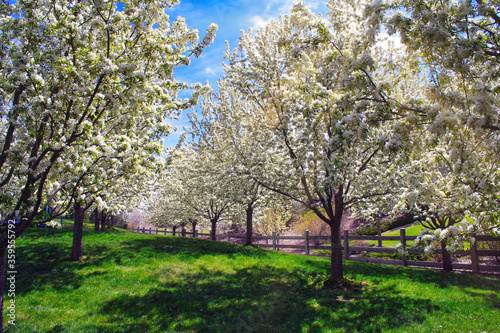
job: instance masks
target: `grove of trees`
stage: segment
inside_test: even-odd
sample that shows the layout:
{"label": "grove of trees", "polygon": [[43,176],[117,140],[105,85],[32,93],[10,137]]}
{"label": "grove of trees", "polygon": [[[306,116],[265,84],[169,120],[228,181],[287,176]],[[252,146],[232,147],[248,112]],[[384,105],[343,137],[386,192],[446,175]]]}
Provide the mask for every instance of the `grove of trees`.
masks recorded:
{"label": "grove of trees", "polygon": [[[147,205],[150,219],[161,226],[182,226],[210,223],[212,240],[221,221],[244,220],[250,246],[255,226],[262,234],[283,228],[292,203],[300,203],[328,226],[331,239],[331,280],[344,279],[341,240],[341,222],[346,213],[369,221],[380,214],[413,213],[427,228],[418,241],[429,249],[441,247],[444,252],[460,245],[459,239],[478,231],[499,233],[500,179],[500,43],[500,6],[496,0],[399,0],[387,1],[329,0],[327,16],[315,14],[299,1],[290,13],[255,31],[242,32],[238,47],[227,45],[223,76],[213,89],[200,84],[190,85],[175,80],[175,70],[199,56],[215,37],[216,25],[210,25],[203,40],[180,17],[171,22],[167,12],[177,1],[98,1],[1,1],[0,6],[0,194],[2,219],[9,215],[20,218],[14,234],[19,237],[48,206],[58,206],[60,215],[72,208],[76,212],[72,258],[80,261],[83,249],[82,232],[84,212],[96,209],[105,213]],[[184,137],[177,147],[165,151],[161,140],[172,131],[168,120],[197,105],[199,97],[203,102],[191,114],[190,142]],[[5,231],[0,240],[0,279],[4,279],[6,252],[10,243]],[[189,90],[190,98],[181,100],[177,93]],[[451,258],[444,256],[444,269],[451,269]],[[3,282],[0,289],[0,307],[3,302]]]}
{"label": "grove of trees", "polygon": [[[380,214],[411,213],[429,229],[418,239],[428,250],[440,246],[444,253],[443,268],[450,271],[452,263],[447,251],[461,245],[458,237],[480,230],[487,231],[498,230],[499,178],[498,129],[498,46],[495,38],[499,23],[496,6],[487,2],[421,1],[370,2],[348,1],[329,1],[327,18],[312,13],[300,2],[286,15],[255,32],[243,32],[237,49],[226,48],[225,76],[217,83],[217,89],[204,98],[200,112],[192,117],[194,142],[189,145],[201,161],[207,153],[213,158],[200,163],[223,176],[214,183],[224,188],[222,199],[236,209],[242,192],[249,203],[270,194],[281,196],[302,204],[329,226],[331,237],[331,279],[343,279],[342,253],[340,227],[345,212],[370,220]],[[245,189],[253,186],[262,190],[250,193]],[[202,183],[214,178],[205,173]],[[202,176],[202,167],[195,167],[195,172]],[[205,202],[206,212],[213,207]]]}
{"label": "grove of trees", "polygon": [[[200,85],[192,87],[173,78],[176,67],[188,65],[191,57],[198,57],[215,36],[216,25],[209,26],[207,36],[200,42],[197,31],[188,29],[183,17],[171,22],[165,10],[174,5],[174,1],[141,1],[1,1],[0,6],[0,194],[2,215],[17,215],[21,223],[15,228],[15,237],[21,235],[48,205],[59,206],[61,215],[74,204],[77,216],[94,201],[103,209],[112,209],[118,193],[131,192],[148,183],[149,174],[162,164],[159,154],[162,148],[161,138],[170,132],[170,125],[163,120],[173,117],[196,102],[198,94],[206,89]],[[4,278],[6,249],[9,245],[7,236],[0,239],[0,280]],[[182,101],[177,97],[178,91],[192,88],[194,92],[190,101]],[[3,283],[0,283],[0,304],[3,305]],[[74,253],[77,257],[81,245],[77,243]],[[75,235],[82,231],[75,222]]]}

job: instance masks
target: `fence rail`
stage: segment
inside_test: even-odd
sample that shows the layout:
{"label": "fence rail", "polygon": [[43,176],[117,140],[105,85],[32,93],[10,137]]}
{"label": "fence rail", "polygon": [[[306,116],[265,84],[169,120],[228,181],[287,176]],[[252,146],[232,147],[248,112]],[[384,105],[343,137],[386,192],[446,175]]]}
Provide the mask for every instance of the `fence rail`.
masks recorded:
{"label": "fence rail", "polygon": [[[409,241],[413,241],[418,237],[406,235],[406,229],[400,229],[400,236],[352,236],[346,230],[342,236],[342,246],[344,259],[349,260],[374,263],[432,268],[441,268],[443,263],[435,261],[421,261],[408,259],[406,254],[424,254],[424,249],[406,247]],[[500,265],[488,264],[481,263],[481,257],[500,257],[500,250],[479,249],[478,243],[485,242],[500,242],[500,237],[478,234],[468,250],[457,250],[449,253],[453,256],[470,257],[467,263],[453,263],[453,269],[463,270],[475,272],[500,272]],[[271,236],[255,236],[251,238],[256,241],[266,241],[266,244],[256,243],[256,246],[275,250],[286,249],[302,249],[306,255],[314,255],[311,250],[331,250],[331,246],[315,245],[315,242],[330,241],[330,236],[310,236],[307,230],[303,236],[279,236],[275,233]],[[191,232],[184,229],[179,230],[163,228],[138,228],[131,227],[130,231],[147,234],[180,236],[185,237],[210,237],[210,233],[202,233],[197,231]],[[399,259],[384,259],[364,257],[359,255],[366,253],[396,253],[395,247],[382,247],[382,241],[400,241],[407,253],[400,254]],[[229,233],[216,235],[217,240],[231,242],[231,241],[240,243],[247,238],[243,235]],[[378,241],[378,246],[365,246],[351,245],[351,241]],[[295,241],[301,244],[285,244],[279,241]],[[441,255],[442,250],[438,249],[433,253]]]}

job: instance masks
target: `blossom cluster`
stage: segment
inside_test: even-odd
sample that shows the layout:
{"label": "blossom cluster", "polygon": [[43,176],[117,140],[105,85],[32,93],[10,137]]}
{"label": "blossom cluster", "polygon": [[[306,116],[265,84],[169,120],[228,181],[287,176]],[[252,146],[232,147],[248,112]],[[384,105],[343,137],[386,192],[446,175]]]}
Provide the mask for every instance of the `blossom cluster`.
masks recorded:
{"label": "blossom cluster", "polygon": [[464,248],[464,242],[466,241],[474,243],[474,238],[471,233],[466,232],[472,229],[468,222],[465,220],[456,226],[455,224],[443,229],[439,228],[434,230],[426,229],[421,230],[419,235],[415,240],[415,247],[424,247],[426,253],[433,253],[437,247],[444,243],[448,251],[451,251]]}
{"label": "blossom cluster", "polygon": [[[190,57],[198,56],[213,40],[218,26],[212,24],[200,43],[197,30],[188,29],[182,17],[170,23],[167,11],[175,2],[152,0],[139,2],[129,1],[110,1],[78,2],[62,0],[43,2],[29,0],[0,5],[1,30],[0,35],[1,55],[0,78],[0,145],[3,149],[0,156],[0,195],[2,199],[2,211],[32,212],[28,220],[44,205],[64,206],[76,202],[89,203],[95,200],[99,209],[122,209],[121,203],[143,192],[163,163],[161,158],[162,138],[171,132],[171,126],[163,120],[177,116],[180,111],[196,104],[198,96],[209,87],[198,85],[190,85],[174,80],[174,70],[189,63]],[[186,100],[178,98],[179,90],[192,89],[194,95]]]}

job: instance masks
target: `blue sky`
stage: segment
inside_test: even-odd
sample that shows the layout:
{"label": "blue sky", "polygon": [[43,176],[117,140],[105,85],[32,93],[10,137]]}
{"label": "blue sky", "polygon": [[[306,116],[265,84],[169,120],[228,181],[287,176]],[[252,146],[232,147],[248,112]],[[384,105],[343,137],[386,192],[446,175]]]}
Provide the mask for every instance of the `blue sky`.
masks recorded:
{"label": "blue sky", "polygon": [[[272,20],[277,19],[280,14],[289,14],[295,0],[211,0],[207,1],[199,0],[181,0],[181,3],[168,12],[172,21],[178,16],[184,17],[189,28],[199,30],[201,39],[205,35],[207,27],[212,23],[218,24],[218,29],[214,43],[206,49],[200,58],[192,60],[191,65],[186,68],[178,69],[175,74],[176,79],[184,82],[191,83],[209,81],[210,85],[215,88],[217,82],[223,75],[222,65],[226,39],[232,49],[237,47],[241,30],[246,30],[250,28],[254,31]],[[178,127],[178,131],[165,139],[165,146],[174,146],[177,142],[183,126],[188,126],[187,115],[183,114],[181,121],[170,121],[173,125]],[[327,0],[304,0],[305,5],[316,13],[325,13]]]}

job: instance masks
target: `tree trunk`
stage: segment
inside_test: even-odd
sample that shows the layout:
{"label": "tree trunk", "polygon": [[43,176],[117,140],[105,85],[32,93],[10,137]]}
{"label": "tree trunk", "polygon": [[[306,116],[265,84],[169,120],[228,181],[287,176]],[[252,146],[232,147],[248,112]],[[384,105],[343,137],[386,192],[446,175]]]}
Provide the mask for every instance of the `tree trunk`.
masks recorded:
{"label": "tree trunk", "polygon": [[108,215],[109,214],[103,211],[100,213],[101,217],[101,230],[102,232],[106,231],[106,222]]}
{"label": "tree trunk", "polygon": [[343,270],[341,239],[340,223],[334,222],[330,224],[331,234],[331,274],[330,278],[333,280],[340,280],[344,279]]}
{"label": "tree trunk", "polygon": [[211,240],[216,240],[216,228],[217,220],[211,220]]}
{"label": "tree trunk", "polygon": [[100,216],[98,208],[95,208],[94,212],[93,213],[94,226],[94,230],[95,232],[99,232],[100,226]]}
{"label": "tree trunk", "polygon": [[443,270],[446,271],[450,272],[453,271],[452,260],[451,256],[447,249],[446,250],[446,245],[445,241],[441,241],[442,259],[443,266]]}
{"label": "tree trunk", "polygon": [[197,222],[192,222],[192,232],[193,232],[192,236],[193,238],[196,237],[196,230]]}
{"label": "tree trunk", "polygon": [[246,214],[246,241],[245,245],[252,245],[253,227],[253,208],[252,204],[247,205]]}
{"label": "tree trunk", "polygon": [[330,211],[329,216],[330,216],[331,244],[331,280],[344,280],[343,267],[343,262],[341,242],[341,227],[342,217],[344,212],[343,189],[342,184],[336,192],[335,190],[334,201],[334,212]]}
{"label": "tree trunk", "polygon": [[79,204],[75,204],[74,207],[75,211],[74,216],[74,225],[73,242],[71,258],[74,261],[81,261],[83,254],[83,234],[84,208]]}

